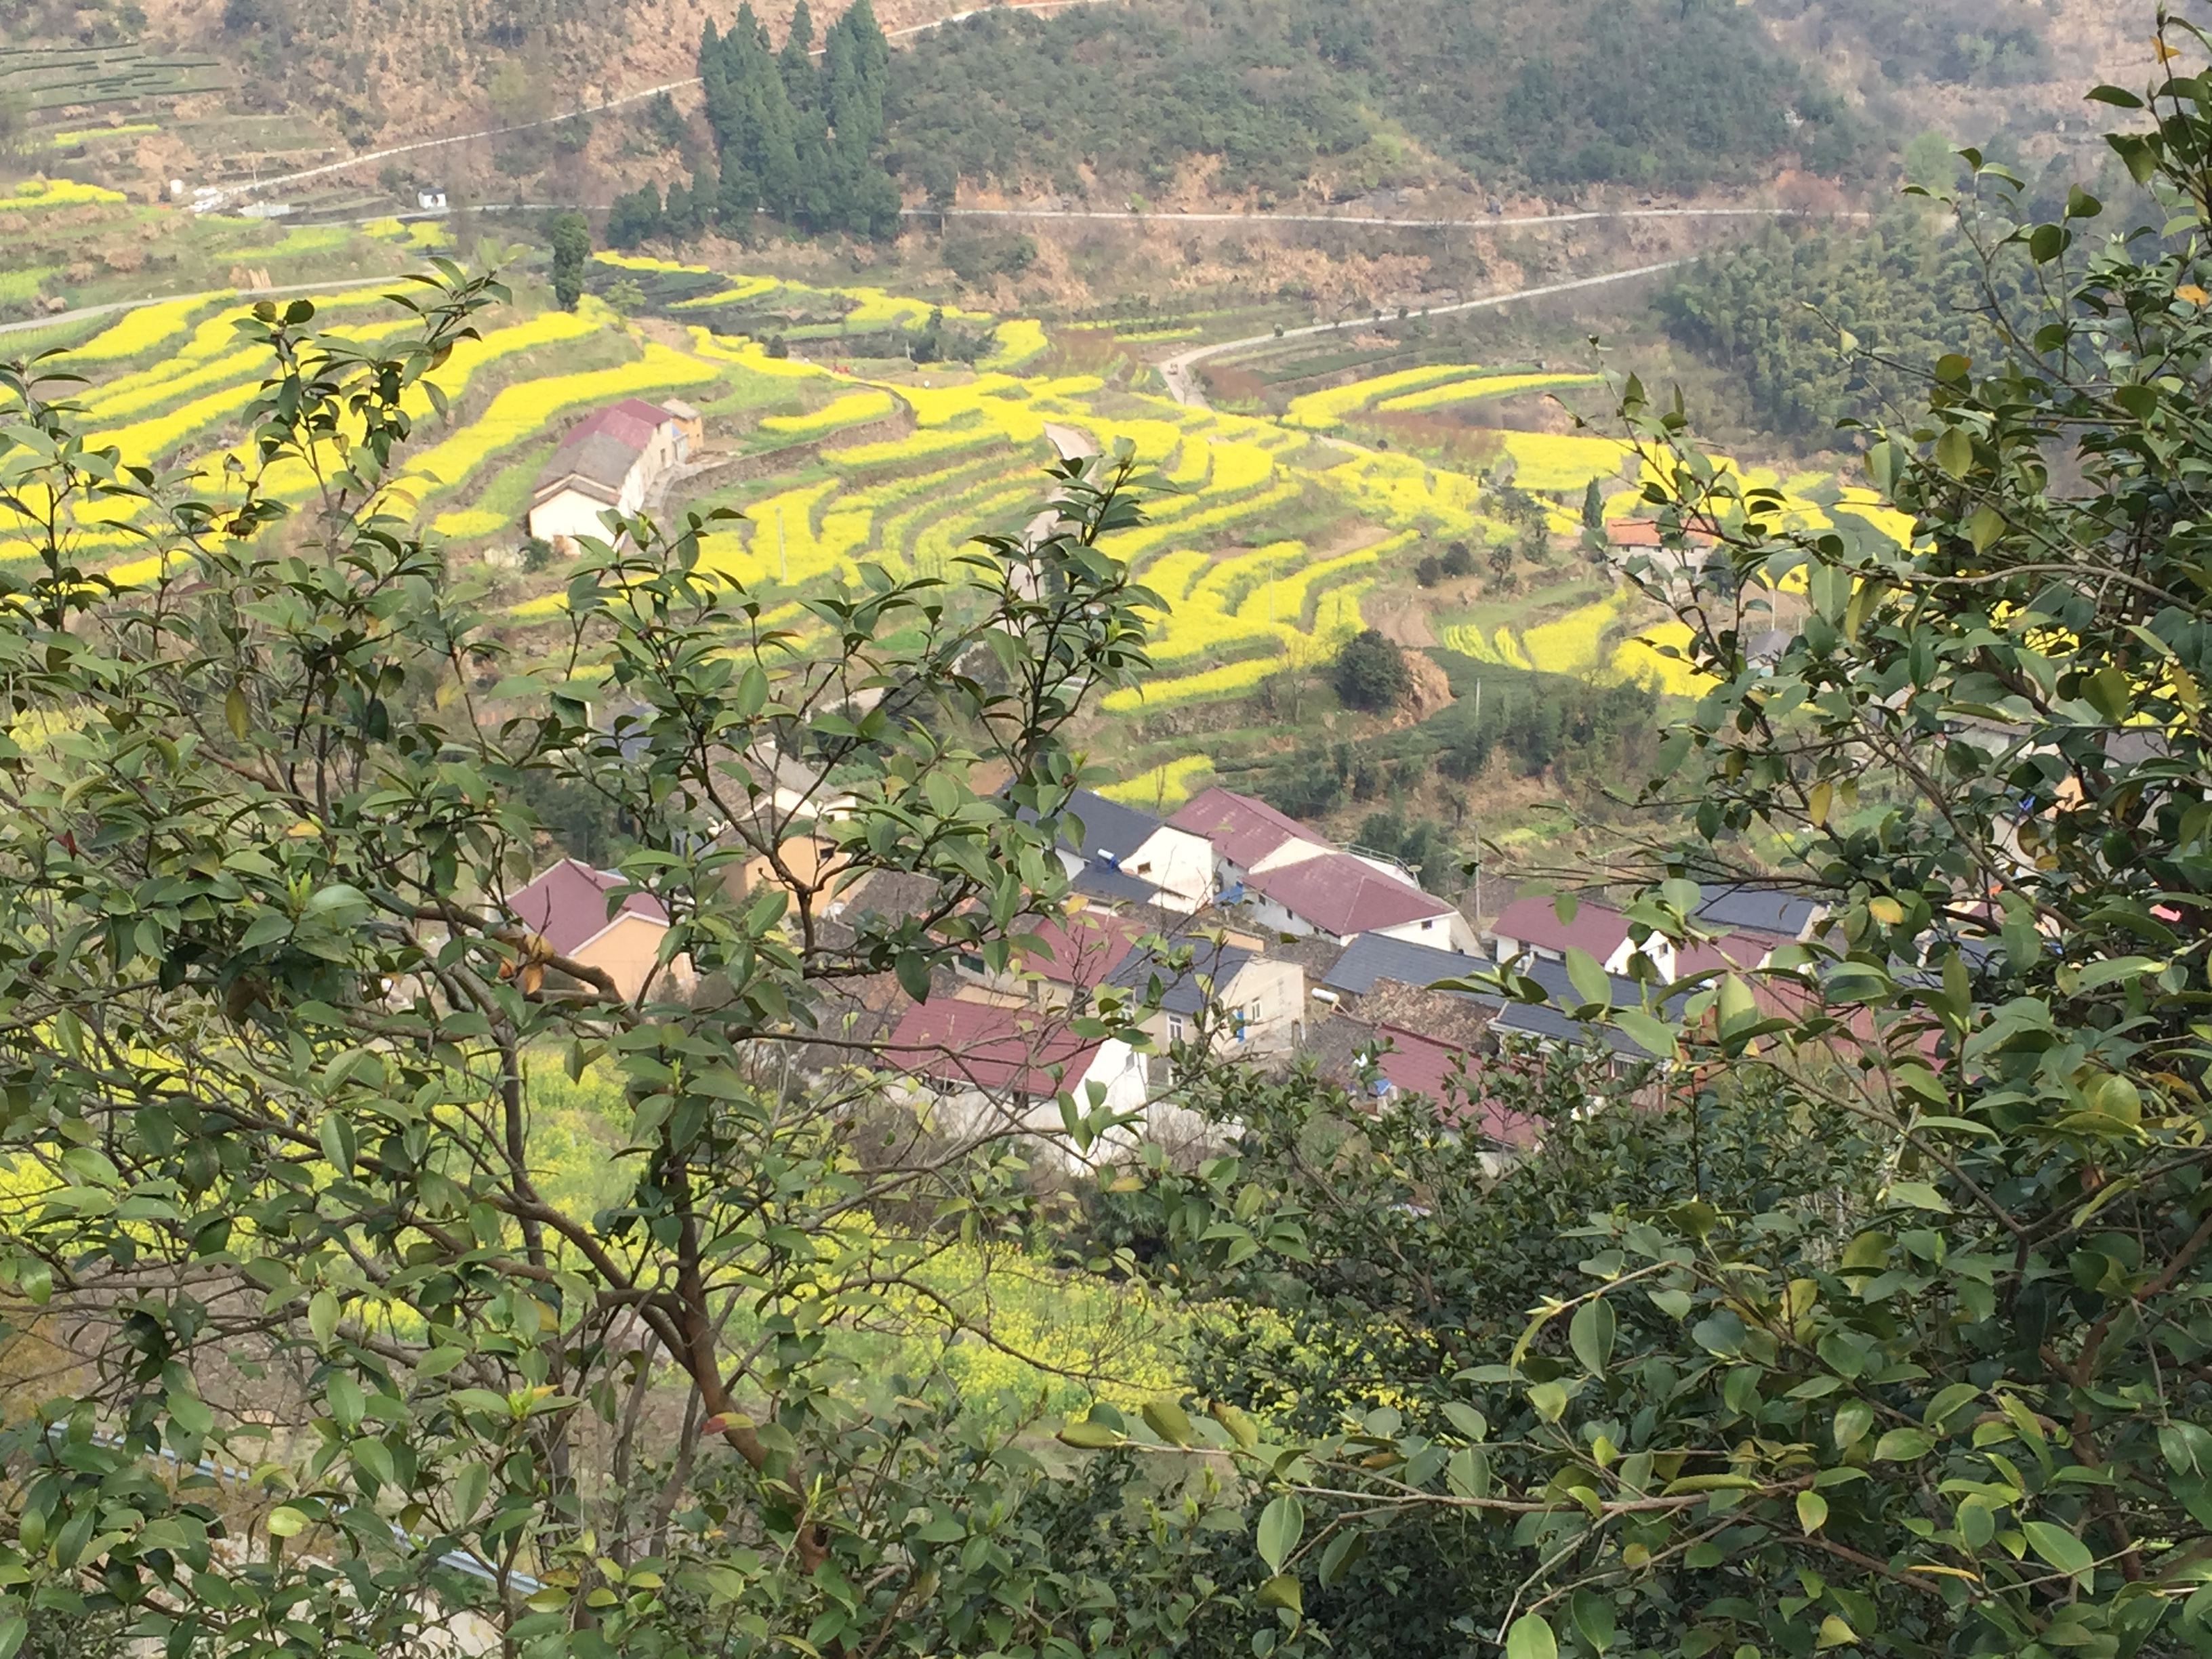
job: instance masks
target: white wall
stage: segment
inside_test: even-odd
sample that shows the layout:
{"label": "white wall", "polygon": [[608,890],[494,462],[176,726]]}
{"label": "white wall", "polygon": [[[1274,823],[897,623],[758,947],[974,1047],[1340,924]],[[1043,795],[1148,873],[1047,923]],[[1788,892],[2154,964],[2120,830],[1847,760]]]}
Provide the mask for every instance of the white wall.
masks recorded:
{"label": "white wall", "polygon": [[1121,861],[1121,870],[1152,885],[1161,895],[1162,908],[1188,915],[1206,906],[1213,898],[1217,865],[1213,848],[1203,837],[1164,824]]}
{"label": "white wall", "polygon": [[610,535],[599,515],[608,510],[605,503],[575,490],[564,489],[529,512],[527,525],[530,535],[549,542],[563,538],[574,540],[587,538],[607,539]]}
{"label": "white wall", "polygon": [[1380,936],[1471,956],[1481,955],[1478,935],[1466,918],[1455,910],[1370,931]]}

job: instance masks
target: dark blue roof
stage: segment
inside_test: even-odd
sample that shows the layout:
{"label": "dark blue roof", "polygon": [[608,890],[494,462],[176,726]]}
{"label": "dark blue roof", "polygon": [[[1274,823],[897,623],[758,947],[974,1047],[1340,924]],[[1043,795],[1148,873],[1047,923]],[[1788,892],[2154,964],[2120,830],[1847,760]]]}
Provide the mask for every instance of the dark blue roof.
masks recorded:
{"label": "dark blue roof", "polygon": [[1784,939],[1797,939],[1819,908],[1814,902],[1790,893],[1737,883],[1704,884],[1697,917],[1709,925],[1744,930]]}
{"label": "dark blue roof", "polygon": [[[1063,815],[1063,842],[1086,858],[1097,862],[1102,854],[1118,862],[1133,854],[1160,826],[1160,821],[1144,812],[1116,803],[1091,790],[1078,790],[1073,793]],[[1080,820],[1081,831],[1079,838],[1071,819]]]}
{"label": "dark blue roof", "polygon": [[1159,891],[1150,883],[1102,864],[1094,859],[1087,862],[1084,869],[1073,877],[1072,884],[1077,891],[1095,898],[1146,904],[1156,903]]}
{"label": "dark blue roof", "polygon": [[[1490,1029],[1571,1043],[1589,1044],[1596,1035],[1614,1052],[1644,1055],[1642,1048],[1618,1029],[1608,1026],[1589,1026],[1574,1019],[1564,1010],[1582,1006],[1585,999],[1574,988],[1564,963],[1531,958],[1517,970],[1543,986],[1550,1000],[1542,1004],[1505,1002]],[[1643,1002],[1643,990],[1638,981],[1620,976],[1607,975],[1613,1006],[1636,1007]]]}
{"label": "dark blue roof", "polygon": [[1207,981],[1216,999],[1255,952],[1200,939],[1190,942],[1194,951],[1190,965],[1178,975],[1155,951],[1133,951],[1109,976],[1112,983],[1144,995],[1156,975],[1164,987],[1159,1006],[1169,1012],[1194,1016],[1203,1011],[1210,998],[1200,981]]}
{"label": "dark blue roof", "polygon": [[1364,933],[1355,938],[1321,981],[1325,987],[1348,994],[1365,994],[1379,979],[1388,979],[1425,988],[1443,979],[1458,977],[1495,966],[1486,960],[1370,933]]}

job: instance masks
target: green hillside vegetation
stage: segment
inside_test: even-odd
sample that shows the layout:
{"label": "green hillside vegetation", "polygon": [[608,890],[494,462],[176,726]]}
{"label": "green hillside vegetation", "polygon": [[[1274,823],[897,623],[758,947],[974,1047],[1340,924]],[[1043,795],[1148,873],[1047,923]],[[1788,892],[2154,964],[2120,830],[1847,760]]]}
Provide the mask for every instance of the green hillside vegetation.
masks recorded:
{"label": "green hillside vegetation", "polygon": [[[1775,227],[1753,242],[1704,259],[1661,295],[1659,308],[1669,337],[1722,369],[1733,383],[1722,395],[1741,398],[1747,422],[1784,438],[1812,438],[1830,432],[1838,419],[1874,420],[1911,403],[1937,348],[1966,349],[1982,361],[2001,348],[1996,307],[2014,306],[2021,295],[2021,266],[2013,260],[1986,264],[1973,246],[1955,232],[1936,230],[1919,211],[1907,207],[1887,215],[1876,227]],[[1840,333],[1849,333],[1857,348],[1843,349]]]}
{"label": "green hillside vegetation", "polygon": [[1708,0],[1632,0],[1601,9],[1521,0],[1480,9],[1443,0],[1164,0],[1139,9],[1076,8],[1052,19],[990,15],[924,37],[895,61],[887,108],[896,161],[908,181],[941,189],[947,163],[971,182],[1046,182],[1073,193],[1086,169],[1110,180],[1163,181],[1193,157],[1218,158],[1228,186],[1281,189],[1304,182],[1319,160],[1401,135],[1491,184],[1566,187],[1614,183],[1681,190],[1770,175],[1785,155],[1822,173],[1850,171],[1869,141],[1845,109],[1774,52],[1752,18]]}

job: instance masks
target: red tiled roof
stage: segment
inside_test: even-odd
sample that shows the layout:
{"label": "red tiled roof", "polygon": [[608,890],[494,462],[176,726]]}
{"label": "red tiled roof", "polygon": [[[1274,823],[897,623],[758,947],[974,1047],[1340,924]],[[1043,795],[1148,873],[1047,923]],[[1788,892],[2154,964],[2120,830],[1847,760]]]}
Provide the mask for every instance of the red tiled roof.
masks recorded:
{"label": "red tiled roof", "polygon": [[1776,947],[1776,941],[1765,936],[1737,931],[1708,943],[1686,946],[1677,952],[1674,972],[1677,979],[1711,969],[1746,970],[1758,969]]}
{"label": "red tiled roof", "polygon": [[599,410],[571,428],[562,440],[562,448],[579,444],[588,437],[603,434],[616,440],[632,450],[641,452],[651,444],[659,420],[635,415],[625,404]]}
{"label": "red tiled roof", "polygon": [[1253,798],[1216,787],[1203,791],[1170,817],[1168,823],[1211,841],[1221,856],[1246,870],[1293,839],[1326,847],[1328,842],[1315,830]]}
{"label": "red tiled roof", "polygon": [[1377,1025],[1377,1034],[1389,1037],[1393,1049],[1379,1057],[1377,1070],[1396,1092],[1429,1098],[1458,1129],[1474,1129],[1494,1140],[1522,1147],[1532,1144],[1537,1136],[1535,1122],[1525,1115],[1507,1111],[1498,1101],[1481,1098],[1482,1074],[1480,1064],[1470,1057],[1462,1074],[1457,1063],[1464,1051],[1399,1026]]}
{"label": "red tiled roof", "polygon": [[1627,937],[1627,921],[1622,915],[1606,905],[1581,902],[1571,922],[1560,921],[1550,896],[1516,899],[1501,913],[1492,928],[1494,936],[1561,953],[1571,946],[1583,949],[1602,963]]}
{"label": "red tiled roof", "polygon": [[1074,1036],[1064,1024],[1023,1011],[956,1000],[940,1000],[909,1006],[883,1051],[888,1062],[900,1070],[948,1085],[990,1091],[1013,1090],[1027,1095],[1048,1097],[1078,1085],[1102,1044]]}
{"label": "red tiled roof", "polygon": [[1350,854],[1331,853],[1247,877],[1249,887],[1325,931],[1342,938],[1379,928],[1452,913],[1453,906],[1401,880],[1386,875]]}
{"label": "red tiled roof", "polygon": [[[507,900],[507,908],[529,930],[544,937],[555,952],[566,957],[605,930],[611,921],[607,896],[626,883],[618,873],[598,871],[575,860],[564,860],[543,872]],[[638,914],[665,925],[668,915],[659,902],[647,894],[634,893],[623,902],[617,914]]]}

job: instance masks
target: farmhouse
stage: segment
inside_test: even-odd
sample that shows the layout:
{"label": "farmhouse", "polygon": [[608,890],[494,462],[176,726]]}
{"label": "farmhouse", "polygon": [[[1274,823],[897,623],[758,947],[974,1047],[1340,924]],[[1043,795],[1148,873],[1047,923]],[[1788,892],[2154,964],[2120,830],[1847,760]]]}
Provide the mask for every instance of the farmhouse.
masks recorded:
{"label": "farmhouse", "polygon": [[940,1130],[959,1135],[987,1134],[1010,1129],[1056,1131],[1063,1122],[1056,1098],[1065,1091],[1088,1110],[1094,1086],[1103,1103],[1117,1112],[1135,1113],[1146,1107],[1146,1079],[1142,1056],[1118,1038],[1085,1039],[1045,1015],[957,999],[911,1004],[888,1042],[885,1058],[908,1079],[909,1090],[935,1104]]}
{"label": "farmhouse", "polygon": [[602,515],[611,510],[627,514],[640,511],[654,483],[687,458],[700,430],[699,416],[688,404],[673,410],[633,398],[595,411],[571,428],[539,476],[527,517],[528,534],[572,555],[580,538],[607,536]]}
{"label": "farmhouse", "polygon": [[650,979],[655,979],[657,994],[688,987],[695,978],[688,958],[679,957],[655,976],[660,946],[670,928],[667,911],[649,894],[631,892],[617,906],[611,903],[611,894],[628,884],[621,874],[598,870],[576,860],[565,859],[546,869],[507,900],[507,908],[555,954],[607,974],[623,999],[634,1000]]}
{"label": "farmhouse", "polygon": [[1347,853],[1328,851],[1271,866],[1247,875],[1244,896],[1255,920],[1267,927],[1297,936],[1318,934],[1341,944],[1371,933],[1468,957],[1479,953],[1479,942],[1472,927],[1454,905],[1426,893],[1374,862]]}

